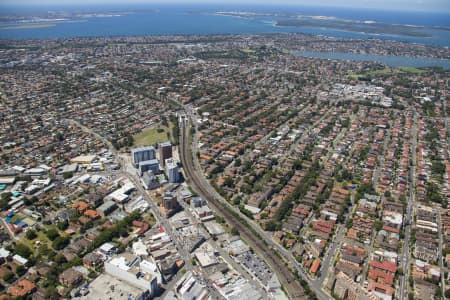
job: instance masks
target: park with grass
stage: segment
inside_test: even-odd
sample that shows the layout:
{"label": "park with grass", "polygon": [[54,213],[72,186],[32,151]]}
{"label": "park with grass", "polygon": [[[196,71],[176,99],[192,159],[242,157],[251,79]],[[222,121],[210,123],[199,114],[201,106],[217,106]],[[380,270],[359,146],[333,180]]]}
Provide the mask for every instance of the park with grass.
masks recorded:
{"label": "park with grass", "polygon": [[391,75],[401,73],[419,74],[419,75],[424,73],[427,71],[426,70],[413,67],[399,66],[401,67],[395,68],[387,67],[383,69],[375,70],[359,74],[351,74],[349,75],[351,78],[358,79],[370,77],[380,75]]}
{"label": "park with grass", "polygon": [[148,128],[137,134],[133,138],[133,147],[145,146],[150,145],[154,145],[160,142],[163,142],[168,140],[172,141],[171,131],[173,127],[171,123],[168,127],[161,125],[154,127]]}

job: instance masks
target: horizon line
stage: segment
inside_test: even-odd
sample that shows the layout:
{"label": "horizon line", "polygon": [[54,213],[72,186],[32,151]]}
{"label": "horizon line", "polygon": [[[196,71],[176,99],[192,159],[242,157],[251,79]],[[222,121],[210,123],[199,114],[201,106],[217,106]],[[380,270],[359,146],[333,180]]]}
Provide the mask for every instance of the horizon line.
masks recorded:
{"label": "horizon line", "polygon": [[219,2],[211,3],[203,1],[195,1],[187,3],[180,1],[166,2],[158,0],[150,3],[139,0],[132,0],[126,4],[112,0],[111,2],[95,3],[66,2],[54,3],[39,3],[41,4],[26,2],[19,3],[15,1],[13,2],[0,2],[0,7],[23,8],[27,7],[34,8],[77,7],[88,7],[119,6],[150,6],[159,5],[170,6],[179,5],[186,6],[197,5],[220,6],[225,6],[230,7],[235,6],[242,7],[247,6],[252,8],[263,7],[293,7],[322,8],[347,10],[368,10],[379,11],[427,13],[446,14],[450,14],[450,7],[447,9],[422,9],[410,7],[411,8],[403,8],[395,7],[391,8],[371,6],[353,6],[345,5],[339,6],[323,4],[295,3],[290,2],[272,3],[256,3],[226,2]]}

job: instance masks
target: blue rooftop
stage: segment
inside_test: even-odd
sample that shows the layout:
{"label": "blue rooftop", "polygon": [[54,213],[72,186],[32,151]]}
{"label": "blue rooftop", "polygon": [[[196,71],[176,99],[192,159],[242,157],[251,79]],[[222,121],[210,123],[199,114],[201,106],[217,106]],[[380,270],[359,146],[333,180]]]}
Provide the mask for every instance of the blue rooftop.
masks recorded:
{"label": "blue rooftop", "polygon": [[157,159],[151,159],[153,160],[148,160],[139,162],[139,166],[150,165],[160,164],[159,163]]}
{"label": "blue rooftop", "polygon": [[145,146],[141,147],[138,147],[131,150],[132,153],[144,151],[148,151],[148,150],[152,151],[153,150],[154,152],[155,148],[152,146]]}

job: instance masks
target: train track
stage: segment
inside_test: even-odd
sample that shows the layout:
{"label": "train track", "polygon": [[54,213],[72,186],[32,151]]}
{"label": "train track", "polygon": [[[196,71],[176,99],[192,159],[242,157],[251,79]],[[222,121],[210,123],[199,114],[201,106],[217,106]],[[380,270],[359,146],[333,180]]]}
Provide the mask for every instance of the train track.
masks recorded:
{"label": "train track", "polygon": [[307,299],[304,290],[287,265],[267,244],[256,232],[250,229],[248,223],[237,215],[222,203],[206,188],[204,183],[195,169],[191,149],[189,143],[189,139],[186,135],[186,126],[184,123],[179,134],[181,135],[180,144],[180,154],[184,172],[187,179],[189,179],[191,187],[200,195],[206,198],[208,202],[215,210],[218,214],[222,215],[231,226],[237,229],[241,237],[251,246],[254,251],[263,257],[278,277],[290,299]]}

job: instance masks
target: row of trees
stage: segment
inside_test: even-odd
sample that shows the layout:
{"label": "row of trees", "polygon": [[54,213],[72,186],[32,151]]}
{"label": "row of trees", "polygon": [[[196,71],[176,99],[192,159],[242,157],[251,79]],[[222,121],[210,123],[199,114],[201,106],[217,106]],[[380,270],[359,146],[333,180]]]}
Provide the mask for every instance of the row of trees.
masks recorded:
{"label": "row of trees", "polygon": [[315,183],[320,171],[320,165],[316,160],[312,166],[308,173],[304,176],[293,192],[287,196],[285,200],[283,201],[275,214],[274,219],[276,221],[280,221],[288,215],[293,206],[293,203],[300,200],[307,192],[311,186]]}
{"label": "row of trees", "polygon": [[[66,247],[70,242],[70,237],[66,236],[61,236],[58,230],[64,230],[68,227],[68,222],[59,222],[56,227],[52,227],[44,232],[45,236],[51,241],[51,248],[45,243],[41,245],[35,253],[26,245],[22,243],[16,243],[12,251],[28,259],[30,266],[38,261],[50,260],[56,263],[50,265],[50,269],[41,285],[45,290],[45,295],[47,299],[58,299],[59,295],[55,287],[59,284],[58,275],[70,267],[82,264],[81,257],[97,248],[106,242],[109,242],[116,238],[128,235],[129,227],[133,221],[139,218],[140,214],[137,210],[109,228],[103,229],[99,235],[94,240],[89,247],[80,253],[78,257],[68,262],[62,254],[55,252]],[[40,235],[34,230],[28,230],[24,236],[29,240],[33,240]],[[8,280],[15,280],[16,276],[8,274]],[[18,276],[21,272],[20,269],[15,271]],[[124,245],[118,247],[124,249]]]}

